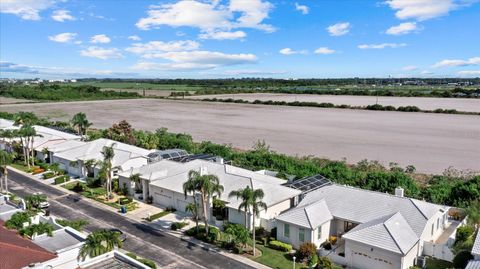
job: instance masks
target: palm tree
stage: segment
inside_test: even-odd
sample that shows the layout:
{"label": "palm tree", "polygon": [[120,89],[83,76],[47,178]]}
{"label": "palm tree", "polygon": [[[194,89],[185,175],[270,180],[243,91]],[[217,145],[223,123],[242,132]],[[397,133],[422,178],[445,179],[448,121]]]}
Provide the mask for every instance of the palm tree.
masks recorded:
{"label": "palm tree", "polygon": [[185,197],[186,200],[188,195],[191,192],[193,199],[194,202],[188,205],[186,209],[187,210],[191,212],[195,220],[196,224],[196,230],[198,234],[199,219],[198,221],[198,204],[196,200],[196,191],[199,189],[197,185],[198,185],[198,178],[200,177],[200,173],[198,171],[191,170],[188,174],[188,180],[183,184],[183,188]]}
{"label": "palm tree", "polygon": [[71,122],[74,128],[77,128],[78,135],[82,137],[82,141],[84,139],[84,135],[86,135],[86,132],[88,128],[89,127],[93,124],[89,122],[85,113],[80,112],[76,114],[75,114],[72,119]]}
{"label": "palm tree", "polygon": [[112,231],[103,230],[99,230],[92,233],[88,236],[85,242],[79,252],[78,259],[85,260],[86,257],[90,257],[92,258],[111,251],[116,247],[122,248],[122,243],[118,232]]}
{"label": "palm tree", "polygon": [[265,202],[262,201],[264,197],[264,193],[262,189],[251,189],[248,185],[246,188],[237,190],[238,191],[232,191],[229,195],[229,197],[236,197],[242,199],[242,203],[240,204],[239,209],[243,208],[247,210],[252,209],[253,221],[253,227],[252,231],[253,237],[253,255],[254,257],[256,252],[255,245],[255,217],[258,217],[261,210],[267,210],[267,206]]}
{"label": "palm tree", "polygon": [[93,170],[98,163],[97,162],[95,159],[89,159],[85,161],[84,160],[83,164],[87,172],[87,177],[93,173]]}
{"label": "palm tree", "polygon": [[3,191],[8,192],[8,171],[7,166],[13,162],[14,156],[12,153],[9,153],[3,150],[0,150],[0,165],[2,169],[1,174],[2,174],[2,178],[0,180],[0,191]]}
{"label": "palm tree", "polygon": [[102,151],[103,158],[101,170],[101,174],[105,177],[106,182],[107,200],[110,199],[112,190],[112,172],[113,166],[112,168],[112,163],[115,153],[114,154],[114,149],[115,143],[114,143],[110,146],[105,146]]}
{"label": "palm tree", "polygon": [[143,186],[141,185],[142,183],[141,178],[139,173],[135,173],[137,174],[132,174],[129,178],[131,181],[135,183],[135,190],[143,190]]}
{"label": "palm tree", "polygon": [[209,220],[209,216],[208,211],[210,198],[214,195],[220,196],[224,189],[222,185],[220,185],[218,177],[214,175],[202,175],[197,178],[197,190],[200,192],[202,203],[204,219],[205,224],[206,234],[207,236],[209,233],[209,228],[208,224]]}
{"label": "palm tree", "polygon": [[34,194],[25,197],[26,205],[27,209],[30,210],[34,207],[36,208],[37,207],[41,204],[39,203],[46,202],[47,200],[47,196],[43,194]]}
{"label": "palm tree", "polygon": [[249,231],[250,227],[250,223],[248,219],[248,216],[250,212],[250,206],[253,195],[253,190],[248,186],[245,188],[231,191],[229,194],[229,198],[236,197],[238,201],[240,198],[242,202],[239,205],[238,210],[239,212],[243,210],[244,212],[245,222],[245,226]]}

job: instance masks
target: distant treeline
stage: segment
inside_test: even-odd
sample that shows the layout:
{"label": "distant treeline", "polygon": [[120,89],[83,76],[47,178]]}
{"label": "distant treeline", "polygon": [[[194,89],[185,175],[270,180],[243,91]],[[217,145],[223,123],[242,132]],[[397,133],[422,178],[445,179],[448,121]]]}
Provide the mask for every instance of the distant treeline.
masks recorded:
{"label": "distant treeline", "polygon": [[4,83],[0,83],[0,96],[23,99],[46,101],[60,101],[83,100],[96,100],[105,99],[128,98],[135,98],[140,97],[137,93],[129,92],[103,91],[98,87],[86,85],[78,86],[52,84],[44,85],[46,84],[32,85],[12,85]]}
{"label": "distant treeline", "polygon": [[[266,101],[258,100],[254,100],[253,102],[246,100],[229,98],[225,99],[217,98],[204,98],[200,101],[211,102],[240,103],[245,104],[256,104],[269,105],[288,106],[311,107],[329,108],[350,109],[362,109],[366,110],[389,111],[412,112],[439,113],[452,114],[480,115],[480,112],[472,112],[458,111],[454,109],[441,109],[441,108],[433,110],[423,110],[415,106],[404,106],[396,107],[388,105],[389,106],[384,106],[379,104],[375,104],[366,106],[353,106],[344,104],[338,105],[332,103],[304,102],[296,101],[292,102],[280,101],[264,100]],[[194,99],[188,99],[191,100],[196,100]]]}

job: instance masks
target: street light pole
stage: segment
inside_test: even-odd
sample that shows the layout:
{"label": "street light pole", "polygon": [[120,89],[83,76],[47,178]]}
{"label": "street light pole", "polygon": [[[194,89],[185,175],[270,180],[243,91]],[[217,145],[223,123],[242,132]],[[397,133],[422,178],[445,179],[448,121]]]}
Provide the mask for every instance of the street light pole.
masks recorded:
{"label": "street light pole", "polygon": [[295,264],[296,256],[293,256],[293,269],[295,269]]}

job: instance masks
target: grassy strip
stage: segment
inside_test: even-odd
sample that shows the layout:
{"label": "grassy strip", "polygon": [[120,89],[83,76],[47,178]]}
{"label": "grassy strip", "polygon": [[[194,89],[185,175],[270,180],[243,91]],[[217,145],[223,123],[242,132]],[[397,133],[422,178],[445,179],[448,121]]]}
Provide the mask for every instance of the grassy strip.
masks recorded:
{"label": "grassy strip", "polygon": [[[279,269],[291,269],[293,266],[293,261],[290,254],[285,252],[272,249],[261,245],[257,245],[256,249],[258,249],[262,252],[261,256],[256,258],[250,257],[253,260],[257,262],[272,268]],[[295,268],[308,268],[304,263],[300,263],[296,262],[295,264]]]}
{"label": "grassy strip", "polygon": [[161,218],[171,213],[171,211],[168,211],[166,210],[152,215],[151,216],[146,218],[146,220],[150,222],[157,219]]}
{"label": "grassy strip", "polygon": [[[354,109],[380,111],[387,111],[410,112],[419,112],[428,113],[449,114],[474,115],[480,115],[480,112],[476,112],[458,111],[454,109],[441,109],[441,108],[433,110],[423,110],[415,106],[402,106],[398,107],[388,106],[379,105],[379,104],[364,106],[338,105],[331,103],[305,102],[301,102],[297,101],[293,102],[278,101],[274,101],[270,100],[264,101],[259,100],[251,101],[240,99],[227,98],[227,99],[208,98],[204,98],[199,101],[212,102],[237,103],[246,104],[259,104],[266,105],[307,107],[333,108],[346,109]],[[188,99],[191,100],[196,100],[194,99]]]}

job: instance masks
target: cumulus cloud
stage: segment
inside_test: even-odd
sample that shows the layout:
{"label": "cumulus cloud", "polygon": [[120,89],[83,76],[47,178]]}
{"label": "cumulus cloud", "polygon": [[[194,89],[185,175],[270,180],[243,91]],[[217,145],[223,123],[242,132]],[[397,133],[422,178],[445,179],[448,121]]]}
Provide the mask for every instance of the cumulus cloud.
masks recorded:
{"label": "cumulus cloud", "polygon": [[349,22],[341,22],[333,25],[328,26],[327,29],[327,30],[331,36],[341,36],[347,34],[350,30],[350,26],[351,26]]}
{"label": "cumulus cloud", "polygon": [[335,53],[335,50],[331,49],[330,49],[327,47],[320,47],[318,48],[314,51],[316,55],[317,54],[322,54],[326,55]]}
{"label": "cumulus cloud", "polygon": [[3,13],[12,14],[17,16],[24,20],[40,20],[41,18],[39,13],[44,10],[51,8],[58,0],[2,0],[0,3],[0,12]]}
{"label": "cumulus cloud", "polygon": [[402,70],[405,71],[413,71],[418,69],[418,68],[417,66],[409,65],[410,66],[406,66],[402,67]]}
{"label": "cumulus cloud", "polygon": [[382,43],[380,44],[364,44],[358,45],[358,48],[361,49],[378,49],[391,48],[395,48],[404,47],[408,44],[402,43]]}
{"label": "cumulus cloud", "polygon": [[127,39],[135,41],[139,41],[142,39],[138,36],[136,35],[132,35],[127,37],[129,38]]}
{"label": "cumulus cloud", "polygon": [[91,46],[86,49],[80,51],[81,56],[96,58],[104,60],[108,59],[117,58],[122,58],[123,56],[117,48],[104,48],[93,46]]}
{"label": "cumulus cloud", "polygon": [[201,46],[198,42],[190,40],[183,40],[181,41],[172,41],[168,42],[158,41],[152,41],[145,43],[136,43],[129,47],[124,50],[137,54],[150,54],[168,52],[173,51],[177,51],[196,50]]}
{"label": "cumulus cloud", "polygon": [[210,51],[179,51],[175,52],[169,52],[146,55],[146,58],[156,58],[171,61],[168,63],[159,63],[142,61],[132,67],[133,69],[150,70],[189,70],[210,69],[219,67],[254,63],[257,61],[257,57],[253,54],[228,54],[220,52]]}
{"label": "cumulus cloud", "polygon": [[227,40],[241,39],[246,37],[246,33],[242,31],[236,31],[232,32],[224,31],[218,31],[216,32],[206,32],[199,35],[199,38],[204,39],[226,40],[229,39]]}
{"label": "cumulus cloud", "polygon": [[285,55],[304,54],[307,54],[307,51],[305,50],[293,50],[290,48],[284,48],[280,50],[279,49],[279,53]]}
{"label": "cumulus cloud", "polygon": [[68,33],[62,33],[55,35],[47,37],[52,41],[62,43],[68,43],[73,41],[77,35],[77,33],[70,33],[66,32]]}
{"label": "cumulus cloud", "polygon": [[90,38],[90,43],[108,43],[112,40],[109,37],[104,34],[97,34],[99,35],[95,35]]}
{"label": "cumulus cloud", "polygon": [[479,0],[388,0],[384,2],[392,9],[396,11],[395,16],[400,19],[415,19],[419,21],[422,21],[446,15],[451,11],[459,8],[465,6],[472,4]]}
{"label": "cumulus cloud", "polygon": [[448,67],[467,66],[480,65],[480,57],[474,57],[466,60],[456,59],[446,59],[436,63],[431,67],[437,68],[444,67]]}
{"label": "cumulus cloud", "polygon": [[296,1],[295,6],[296,10],[301,12],[301,13],[305,15],[309,13],[309,8],[308,6],[299,4]]}
{"label": "cumulus cloud", "polygon": [[472,77],[479,77],[480,75],[480,70],[466,70],[462,71],[459,71],[457,74],[461,76]]}
{"label": "cumulus cloud", "polygon": [[163,25],[174,27],[179,27],[186,26],[200,29],[204,37],[221,37],[218,39],[228,39],[239,38],[240,35],[244,36],[245,32],[232,31],[232,29],[241,28],[254,28],[269,32],[276,31],[273,26],[263,22],[268,16],[273,7],[271,3],[260,0],[230,0],[228,5],[223,5],[216,1],[207,2],[195,0],[182,0],[175,3],[156,5],[150,6],[147,12],[147,17],[142,18],[135,24],[139,29],[146,30],[159,27]]}
{"label": "cumulus cloud", "polygon": [[73,21],[77,19],[74,16],[70,15],[70,11],[66,10],[57,10],[53,12],[51,16],[52,19],[59,22],[63,22],[68,20]]}
{"label": "cumulus cloud", "polygon": [[420,30],[420,27],[417,26],[416,22],[407,22],[403,23],[398,24],[400,25],[389,27],[391,28],[387,29],[386,33],[390,35],[399,35],[408,34],[412,32],[415,32]]}

